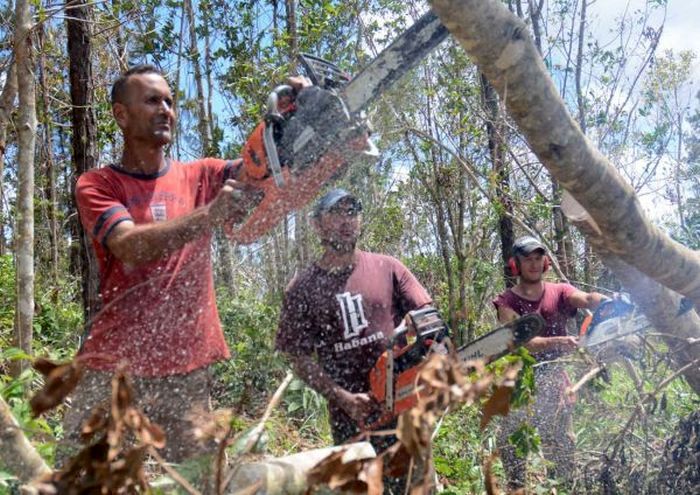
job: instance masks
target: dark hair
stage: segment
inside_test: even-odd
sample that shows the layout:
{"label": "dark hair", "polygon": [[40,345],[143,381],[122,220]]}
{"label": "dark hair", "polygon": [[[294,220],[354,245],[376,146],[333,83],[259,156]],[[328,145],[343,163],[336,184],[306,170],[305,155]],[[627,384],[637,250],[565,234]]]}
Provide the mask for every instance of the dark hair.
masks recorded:
{"label": "dark hair", "polygon": [[120,103],[124,103],[127,90],[128,79],[133,75],[153,73],[158,75],[163,76],[162,72],[157,68],[150,64],[140,64],[129,69],[120,76],[113,84],[111,90],[111,104]]}

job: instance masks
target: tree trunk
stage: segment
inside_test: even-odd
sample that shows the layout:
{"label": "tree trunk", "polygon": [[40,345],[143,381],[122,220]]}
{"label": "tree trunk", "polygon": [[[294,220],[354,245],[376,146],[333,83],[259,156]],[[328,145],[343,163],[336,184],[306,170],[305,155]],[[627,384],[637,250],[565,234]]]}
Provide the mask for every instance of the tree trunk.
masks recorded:
{"label": "tree trunk", "polygon": [[51,470],[23,433],[8,404],[0,396],[0,444],[2,448],[0,452],[0,464],[10,473],[18,478],[22,483],[26,483],[39,476],[50,472]]}
{"label": "tree trunk", "polygon": [[[301,495],[307,493],[309,489],[307,480],[309,471],[322,460],[339,450],[346,449],[343,459],[344,462],[373,458],[377,455],[369,442],[361,442],[352,444],[316,449],[278,458],[240,465],[230,482],[225,488],[225,493],[229,494],[252,493],[264,493],[268,495]],[[260,482],[259,489],[247,493],[246,489]]]}
{"label": "tree trunk", "polygon": [[558,181],[590,214],[601,233],[607,248],[626,262],[660,283],[688,297],[700,308],[700,255],[670,239],[647,219],[633,189],[614,168],[587,140],[569,114],[528,34],[525,24],[510,13],[500,2],[493,0],[432,0],[433,9],[496,89],[536,155]]}
{"label": "tree trunk", "polygon": [[[67,5],[71,6],[71,15],[66,19],[67,27],[71,104],[72,140],[72,162],[73,174],[71,182],[71,188],[74,206],[77,211],[74,198],[75,186],[78,176],[97,165],[96,136],[96,127],[93,109],[91,35],[89,31],[90,7],[86,0],[70,0]],[[82,294],[86,323],[90,320],[99,306],[99,289],[96,262],[89,238],[76,215],[71,224],[72,239],[79,239],[78,248],[79,265],[82,283]]]}
{"label": "tree trunk", "polygon": [[4,173],[5,153],[7,141],[7,129],[10,124],[11,117],[17,92],[17,81],[16,64],[13,60],[9,65],[5,84],[0,95],[0,257],[6,253],[5,232],[5,213],[4,180],[3,182]]}
{"label": "tree trunk", "polygon": [[508,261],[512,254],[512,248],[514,241],[514,234],[512,218],[513,208],[510,196],[510,175],[508,166],[505,160],[505,144],[504,127],[501,123],[505,117],[501,115],[497,93],[482,73],[481,78],[482,99],[487,113],[486,127],[488,139],[488,144],[492,165],[492,169],[496,177],[496,196],[498,203],[499,231],[504,281],[507,288],[512,287],[515,283],[515,277],[509,272]]}
{"label": "tree trunk", "polygon": [[55,164],[53,152],[52,137],[53,129],[50,112],[51,108],[49,101],[46,74],[46,68],[44,48],[44,28],[43,24],[40,28],[41,51],[39,55],[42,121],[44,140],[44,155],[46,165],[44,171],[46,175],[45,195],[48,200],[46,215],[48,223],[50,252],[49,261],[52,284],[56,289],[59,279],[59,245],[57,211],[57,194],[55,180]]}
{"label": "tree trunk", "polygon": [[[14,51],[17,68],[17,76],[19,103],[17,122],[19,147],[17,159],[18,169],[18,181],[16,243],[17,277],[17,304],[15,326],[15,345],[28,354],[32,353],[34,301],[34,165],[36,122],[35,90],[32,43],[32,28],[30,6],[26,0],[18,0],[16,4],[16,22],[14,42]],[[19,374],[26,363],[22,361],[12,370]]]}
{"label": "tree trunk", "polygon": [[209,117],[205,103],[204,89],[202,73],[200,65],[200,59],[196,29],[196,18],[191,0],[185,0],[183,5],[188,19],[190,42],[189,56],[193,68],[195,83],[197,94],[197,114],[198,122],[197,126],[201,142],[201,154],[207,157],[210,152],[211,144],[211,137],[209,133]]}

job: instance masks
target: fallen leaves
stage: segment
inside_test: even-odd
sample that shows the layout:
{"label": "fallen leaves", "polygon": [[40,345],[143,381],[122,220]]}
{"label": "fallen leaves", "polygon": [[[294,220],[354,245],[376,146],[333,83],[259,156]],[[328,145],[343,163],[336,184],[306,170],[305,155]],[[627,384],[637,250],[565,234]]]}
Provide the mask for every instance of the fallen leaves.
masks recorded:
{"label": "fallen leaves", "polygon": [[[109,411],[97,407],[81,428],[81,436],[86,443],[98,438],[95,442],[85,447],[66,463],[65,467],[36,481],[32,486],[41,494],[48,494],[122,493],[129,494],[147,490],[147,483],[143,465],[147,450],[151,448],[162,448],[165,444],[165,435],[161,428],[152,422],[134,406],[134,394],[130,381],[123,370],[118,370],[111,381],[112,393]],[[83,371],[76,362],[58,365],[40,359],[34,366],[47,377],[45,386],[31,401],[34,413],[40,414],[61,402],[76,386]]]}
{"label": "fallen leaves", "polygon": [[[449,356],[434,354],[422,366],[417,378],[416,389],[420,392],[416,406],[399,416],[396,432],[399,441],[380,454],[377,459],[363,460],[347,464],[341,463],[342,455],[336,452],[325,459],[314,468],[308,481],[311,493],[315,487],[322,485],[355,493],[375,493],[383,476],[403,477],[421,465],[422,480],[417,480],[412,484],[410,493],[414,495],[428,494],[432,488],[432,466],[431,449],[433,432],[438,421],[449,409],[462,404],[475,404],[491,394],[484,407],[482,422],[482,428],[486,426],[494,415],[508,414],[510,398],[520,366],[520,363],[511,364],[498,376],[486,368],[481,360],[465,364]],[[491,481],[495,491],[495,482]]]}
{"label": "fallen leaves", "polygon": [[30,405],[34,417],[38,417],[45,412],[52,409],[62,403],[65,399],[75,388],[83,374],[82,366],[76,361],[61,364],[57,364],[43,358],[38,358],[33,363],[33,367],[45,377],[45,385],[30,401]]}

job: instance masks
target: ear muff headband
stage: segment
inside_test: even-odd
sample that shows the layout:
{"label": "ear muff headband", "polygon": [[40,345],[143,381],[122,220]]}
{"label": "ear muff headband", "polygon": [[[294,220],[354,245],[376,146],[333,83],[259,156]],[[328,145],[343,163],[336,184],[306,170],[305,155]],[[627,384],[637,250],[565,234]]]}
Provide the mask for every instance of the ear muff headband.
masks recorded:
{"label": "ear muff headband", "polygon": [[507,262],[509,270],[510,270],[511,276],[516,277],[519,275],[519,269],[515,257],[510,257]]}

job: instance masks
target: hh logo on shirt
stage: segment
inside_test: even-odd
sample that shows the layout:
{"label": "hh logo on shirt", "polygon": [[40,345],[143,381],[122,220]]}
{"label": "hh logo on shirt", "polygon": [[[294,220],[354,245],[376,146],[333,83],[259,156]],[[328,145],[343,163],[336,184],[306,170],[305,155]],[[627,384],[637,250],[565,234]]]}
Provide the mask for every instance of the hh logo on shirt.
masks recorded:
{"label": "hh logo on shirt", "polygon": [[150,209],[152,214],[152,217],[155,222],[162,222],[167,220],[167,212],[165,203],[155,203],[150,205]]}
{"label": "hh logo on shirt", "polygon": [[336,294],[336,298],[340,305],[342,314],[344,329],[344,336],[345,340],[358,336],[362,330],[369,326],[363,311],[362,298],[361,294],[351,295],[349,291],[341,294]]}
{"label": "hh logo on shirt", "polygon": [[368,336],[363,337],[359,337],[361,331],[369,326],[369,324],[364,314],[361,294],[351,295],[349,291],[341,294],[336,294],[341,310],[344,328],[344,341],[335,343],[334,348],[335,352],[338,353],[359,348],[382,339],[383,335],[381,331],[376,332]]}

